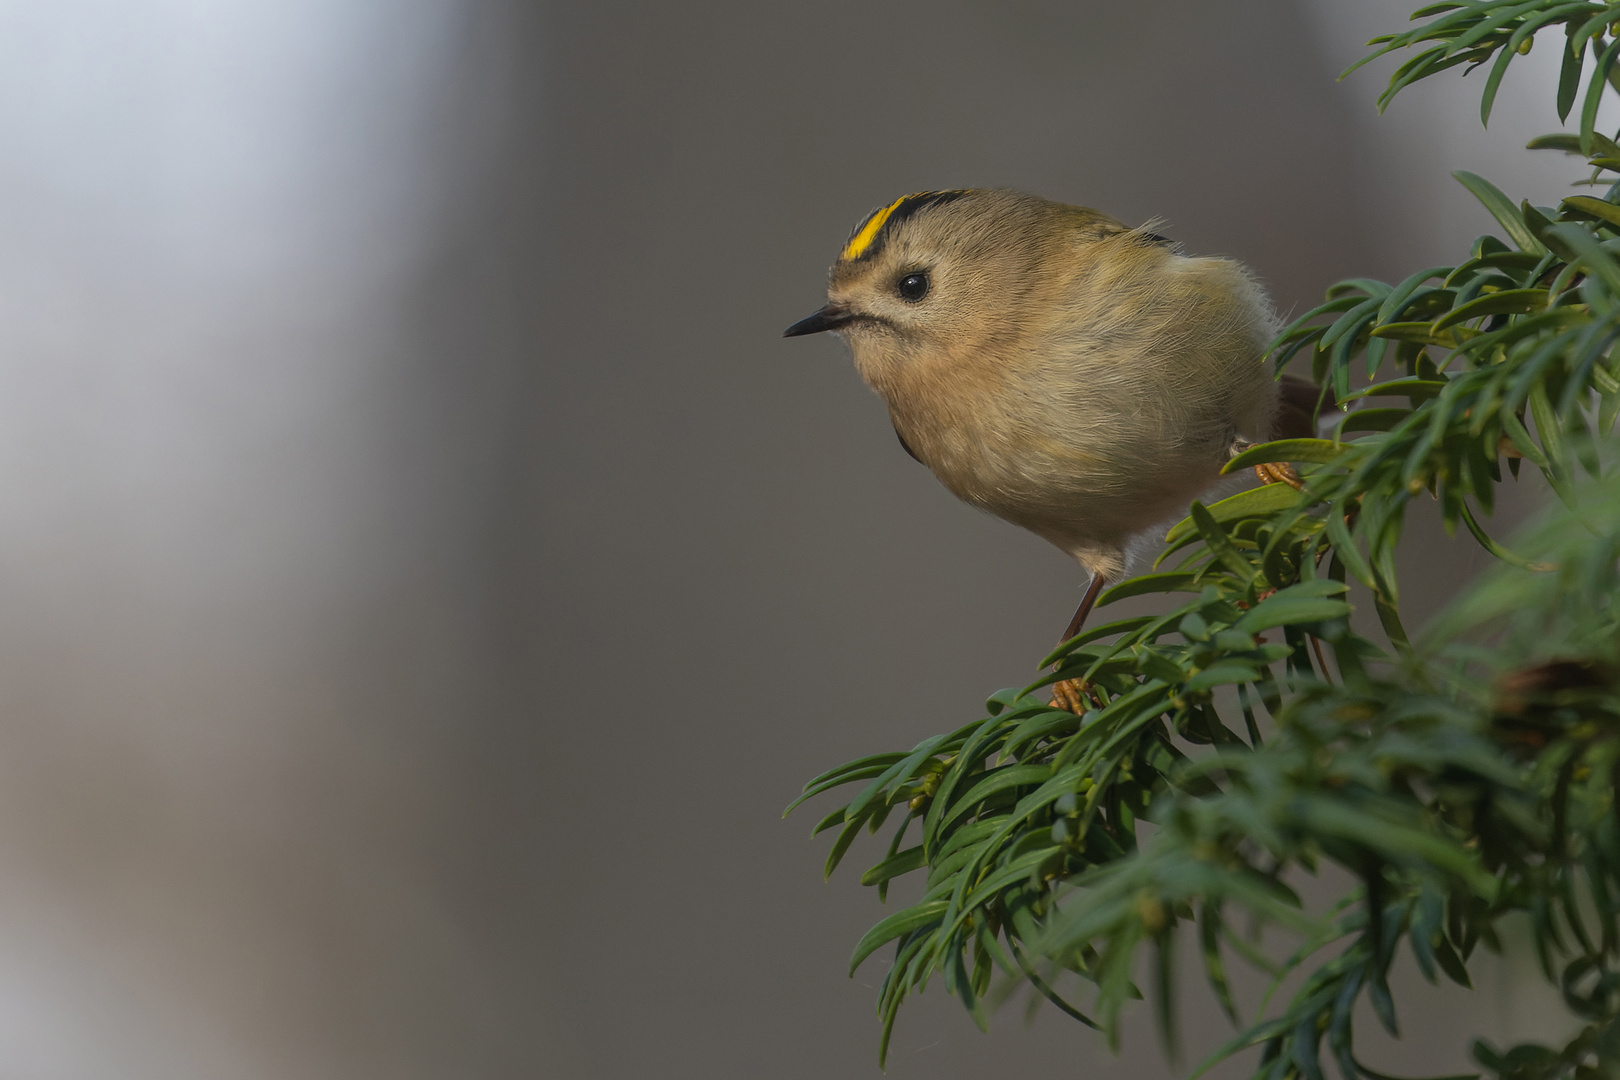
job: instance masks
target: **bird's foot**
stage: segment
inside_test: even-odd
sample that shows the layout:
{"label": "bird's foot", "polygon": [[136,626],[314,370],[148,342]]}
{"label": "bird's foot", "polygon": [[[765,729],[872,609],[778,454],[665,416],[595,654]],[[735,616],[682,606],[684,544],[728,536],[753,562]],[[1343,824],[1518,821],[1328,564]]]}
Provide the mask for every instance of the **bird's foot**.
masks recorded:
{"label": "bird's foot", "polygon": [[1066,679],[1053,684],[1051,688],[1053,694],[1051,705],[1079,716],[1095,704],[1091,696],[1091,685],[1083,679]]}
{"label": "bird's foot", "polygon": [[1289,462],[1271,462],[1254,466],[1256,474],[1264,484],[1284,483],[1298,491],[1304,491],[1302,478]]}

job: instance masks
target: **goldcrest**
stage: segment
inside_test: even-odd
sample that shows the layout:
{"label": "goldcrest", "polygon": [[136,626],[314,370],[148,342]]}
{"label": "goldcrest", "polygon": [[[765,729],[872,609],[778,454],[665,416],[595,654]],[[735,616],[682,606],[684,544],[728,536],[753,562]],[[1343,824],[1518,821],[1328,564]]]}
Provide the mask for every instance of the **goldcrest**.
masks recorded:
{"label": "goldcrest", "polygon": [[[826,306],[786,330],[784,337],[831,331],[844,335],[862,379],[884,399],[902,446],[960,499],[1033,532],[1069,554],[1094,575],[1090,595],[1124,575],[1133,538],[1170,519],[1183,516],[1189,501],[1213,485],[1235,449],[1273,437],[1279,415],[1279,389],[1261,358],[1277,327],[1270,303],[1248,270],[1230,259],[1184,257],[1165,238],[1098,212],[1014,191],[972,189],[911,193],[872,213],[857,226],[832,268]],[[1305,384],[1303,430],[1293,407],[1294,434],[1308,434],[1316,389]]]}

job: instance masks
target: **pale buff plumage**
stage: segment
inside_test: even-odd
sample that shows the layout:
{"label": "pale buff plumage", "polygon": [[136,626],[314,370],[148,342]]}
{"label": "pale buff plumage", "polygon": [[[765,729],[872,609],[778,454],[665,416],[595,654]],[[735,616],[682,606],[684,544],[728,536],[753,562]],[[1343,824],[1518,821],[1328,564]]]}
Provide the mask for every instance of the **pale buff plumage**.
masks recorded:
{"label": "pale buff plumage", "polygon": [[[885,400],[902,443],[959,498],[1040,535],[1107,580],[1121,577],[1132,537],[1185,511],[1188,502],[1215,483],[1234,446],[1269,438],[1277,403],[1277,387],[1261,359],[1275,325],[1266,297],[1243,267],[1228,259],[1183,257],[1145,229],[1131,229],[1096,211],[1009,191],[975,190],[908,196],[866,220],[832,270],[827,307],[789,333],[834,329],[846,336],[861,376]],[[912,303],[896,287],[909,274],[927,275],[927,295]]]}

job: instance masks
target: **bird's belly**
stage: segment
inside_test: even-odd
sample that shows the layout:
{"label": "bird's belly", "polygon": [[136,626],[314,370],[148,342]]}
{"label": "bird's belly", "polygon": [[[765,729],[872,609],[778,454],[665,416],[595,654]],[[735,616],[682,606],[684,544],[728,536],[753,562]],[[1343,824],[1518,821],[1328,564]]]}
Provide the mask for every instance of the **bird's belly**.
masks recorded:
{"label": "bird's belly", "polygon": [[966,501],[1041,536],[1068,552],[1090,547],[1123,547],[1131,537],[1183,511],[1189,501],[1218,480],[1224,452],[1210,445],[1179,445],[1153,431],[1131,430],[1127,424],[1105,439],[1068,440],[1047,430],[1014,428],[986,431],[970,423],[953,432],[917,439],[925,445],[918,453],[950,491]]}

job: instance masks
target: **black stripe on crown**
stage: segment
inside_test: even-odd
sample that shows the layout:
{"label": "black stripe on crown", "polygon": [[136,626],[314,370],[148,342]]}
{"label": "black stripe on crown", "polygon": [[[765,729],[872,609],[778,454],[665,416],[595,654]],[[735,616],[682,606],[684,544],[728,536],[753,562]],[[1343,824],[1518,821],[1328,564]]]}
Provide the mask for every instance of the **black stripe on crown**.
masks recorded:
{"label": "black stripe on crown", "polygon": [[881,249],[891,228],[897,223],[928,207],[945,203],[969,194],[971,189],[946,190],[918,192],[905,196],[867,216],[853,231],[843,250],[839,261],[853,262],[872,257]]}

